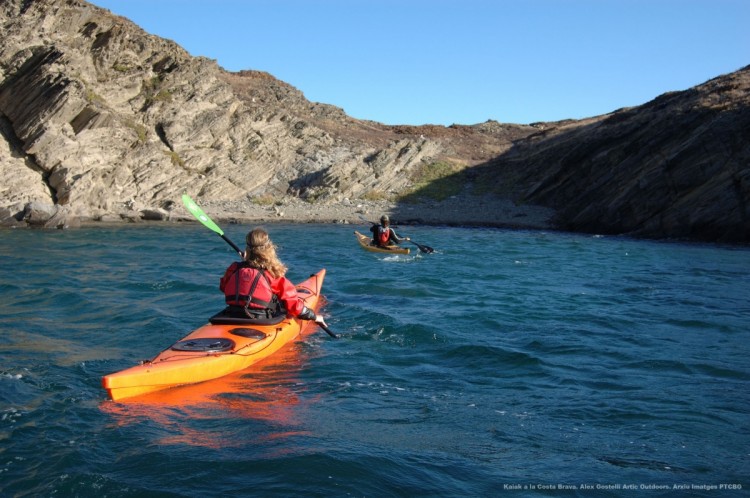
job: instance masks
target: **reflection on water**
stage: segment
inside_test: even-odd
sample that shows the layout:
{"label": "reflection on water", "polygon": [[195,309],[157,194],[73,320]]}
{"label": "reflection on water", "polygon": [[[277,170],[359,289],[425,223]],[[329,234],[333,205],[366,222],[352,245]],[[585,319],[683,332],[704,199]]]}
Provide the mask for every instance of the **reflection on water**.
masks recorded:
{"label": "reflection on water", "polygon": [[[265,431],[258,434],[264,441],[285,438],[303,433],[301,429],[305,404],[312,400],[301,401],[305,386],[297,377],[305,361],[299,342],[292,342],[270,357],[244,370],[216,379],[200,383],[172,388],[114,402],[109,399],[100,405],[102,411],[112,416],[115,426],[121,427],[137,423],[147,422],[165,429],[168,434],[160,438],[156,444],[185,444],[216,449],[247,444],[247,433],[242,437],[232,436],[221,423],[212,423],[218,420],[232,421],[247,420],[258,422],[265,427]],[[308,324],[303,331],[303,336],[315,332],[315,327]],[[183,420],[183,424],[175,424],[175,420]]]}

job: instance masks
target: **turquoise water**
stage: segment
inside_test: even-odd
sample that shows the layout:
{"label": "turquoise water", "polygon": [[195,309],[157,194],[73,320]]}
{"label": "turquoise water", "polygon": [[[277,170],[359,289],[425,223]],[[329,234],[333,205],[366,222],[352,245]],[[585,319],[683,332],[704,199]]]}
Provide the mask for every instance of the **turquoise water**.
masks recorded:
{"label": "turquoise water", "polygon": [[[750,488],[750,249],[538,232],[404,226],[399,232],[438,249],[435,254],[385,257],[358,249],[348,225],[268,225],[294,282],[325,266],[325,314],[339,341],[318,330],[284,351],[277,361],[255,367],[197,394],[192,388],[178,389],[146,402],[115,403],[106,399],[100,377],[150,358],[200,325],[223,304],[217,281],[234,256],[222,239],[198,224],[49,231],[0,231],[0,496],[187,496],[492,496],[505,493],[521,496],[739,496]],[[249,226],[224,227],[230,239],[240,243]]]}

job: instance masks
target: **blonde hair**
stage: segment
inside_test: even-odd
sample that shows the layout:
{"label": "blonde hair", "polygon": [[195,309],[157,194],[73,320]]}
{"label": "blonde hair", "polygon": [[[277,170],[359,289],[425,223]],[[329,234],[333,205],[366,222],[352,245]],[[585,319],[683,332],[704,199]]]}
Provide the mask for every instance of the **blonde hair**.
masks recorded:
{"label": "blonde hair", "polygon": [[246,235],[246,242],[245,261],[255,268],[267,270],[272,276],[276,278],[285,276],[287,268],[279,259],[276,253],[276,248],[265,229],[261,228],[255,228]]}

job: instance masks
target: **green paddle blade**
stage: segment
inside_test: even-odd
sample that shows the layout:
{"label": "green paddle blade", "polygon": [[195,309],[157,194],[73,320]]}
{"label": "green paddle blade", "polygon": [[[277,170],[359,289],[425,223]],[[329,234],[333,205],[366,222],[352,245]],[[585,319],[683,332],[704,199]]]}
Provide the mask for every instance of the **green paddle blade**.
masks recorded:
{"label": "green paddle blade", "polygon": [[222,236],[224,235],[223,230],[215,224],[193,200],[189,195],[183,193],[182,200],[184,205],[193,215],[193,216],[205,226],[216,233]]}

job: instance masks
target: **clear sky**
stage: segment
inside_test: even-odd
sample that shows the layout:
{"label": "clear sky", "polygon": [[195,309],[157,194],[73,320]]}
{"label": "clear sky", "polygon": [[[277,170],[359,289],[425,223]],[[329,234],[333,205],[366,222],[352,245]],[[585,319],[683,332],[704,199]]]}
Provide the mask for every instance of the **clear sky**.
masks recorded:
{"label": "clear sky", "polygon": [[228,71],[263,70],[301,90],[308,100],[342,107],[349,116],[391,124],[476,124],[490,119],[505,123],[527,123],[589,117],[646,102],[667,91],[683,90],[750,64],[750,0],[95,0],[91,2],[132,20],[148,32],[175,41],[193,55],[211,58]]}

